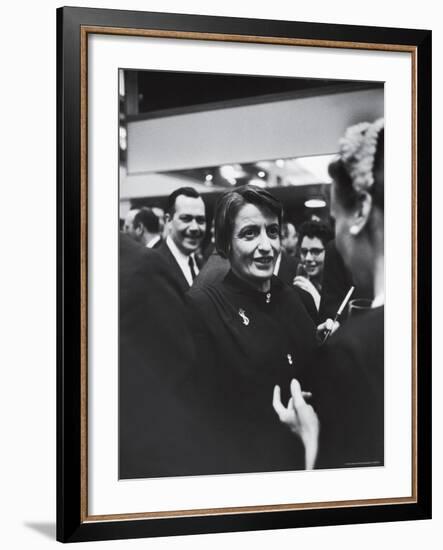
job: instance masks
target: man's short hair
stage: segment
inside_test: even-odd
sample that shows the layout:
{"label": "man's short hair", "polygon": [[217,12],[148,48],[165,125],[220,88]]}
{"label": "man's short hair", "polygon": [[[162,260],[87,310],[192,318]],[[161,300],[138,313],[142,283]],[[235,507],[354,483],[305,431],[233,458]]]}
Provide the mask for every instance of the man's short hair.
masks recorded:
{"label": "man's short hair", "polygon": [[321,241],[324,246],[335,237],[331,227],[328,223],[321,221],[317,221],[311,220],[302,223],[298,229],[299,239],[298,241],[301,246],[304,237],[306,236],[310,238],[317,238]]}
{"label": "man's short hair", "polygon": [[135,216],[133,222],[134,229],[138,228],[142,224],[149,233],[159,233],[160,229],[158,217],[154,213],[151,208],[146,207],[142,207]]}
{"label": "man's short hair", "polygon": [[174,214],[175,210],[175,206],[176,200],[178,196],[182,195],[193,198],[200,198],[201,196],[194,188],[190,187],[181,187],[172,192],[168,198],[167,212],[171,218]]}

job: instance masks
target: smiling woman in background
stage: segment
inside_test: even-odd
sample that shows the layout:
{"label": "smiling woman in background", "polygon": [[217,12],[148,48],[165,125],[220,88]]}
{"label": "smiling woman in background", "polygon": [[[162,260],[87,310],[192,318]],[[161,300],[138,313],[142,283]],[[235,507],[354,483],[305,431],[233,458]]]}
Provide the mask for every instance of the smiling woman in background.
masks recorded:
{"label": "smiling woman in background", "polygon": [[293,280],[294,285],[300,287],[311,295],[318,311],[320,305],[325,254],[326,245],[333,239],[333,232],[329,225],[325,222],[312,220],[304,222],[299,228],[299,246],[300,262],[297,276]]}
{"label": "smiling woman in background", "polygon": [[218,252],[229,260],[230,270],[223,280],[202,288],[192,289],[188,294],[195,345],[195,367],[190,376],[191,382],[196,391],[195,403],[206,420],[208,428],[206,434],[201,434],[202,448],[207,444],[218,449],[215,459],[206,461],[206,473],[253,472],[304,468],[304,448],[276,419],[269,401],[269,394],[275,384],[282,384],[286,389],[292,377],[297,376],[306,364],[316,344],[316,329],[297,294],[288,286],[272,274],[280,251],[281,203],[265,190],[251,185],[246,185],[224,195],[218,203],[215,214],[215,244]]}
{"label": "smiling woman in background", "polygon": [[[360,316],[351,318],[319,349],[312,367],[302,379],[302,386],[311,391],[318,418],[311,407],[305,403],[298,382],[291,383],[293,398],[286,407],[281,403],[278,387],[274,393],[274,407],[282,422],[302,438],[306,451],[306,467],[313,467],[319,442],[317,466],[326,468],[339,467],[380,466],[384,464],[384,120],[380,119],[372,123],[362,123],[349,128],[340,143],[340,158],[328,167],[333,183],[331,201],[331,213],[335,218],[336,246],[356,283],[362,287],[372,287],[374,298],[371,309]],[[320,423],[320,436],[318,430],[318,419]]]}

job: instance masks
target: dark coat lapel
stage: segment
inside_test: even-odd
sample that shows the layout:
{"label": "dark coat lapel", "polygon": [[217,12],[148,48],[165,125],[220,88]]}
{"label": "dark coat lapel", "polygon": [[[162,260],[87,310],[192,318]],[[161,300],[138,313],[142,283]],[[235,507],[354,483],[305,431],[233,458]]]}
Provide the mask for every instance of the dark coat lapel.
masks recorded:
{"label": "dark coat lapel", "polygon": [[186,293],[190,288],[188,283],[181,269],[170,250],[165,241],[164,240],[157,250],[155,251],[159,254],[166,260],[171,269],[171,273],[177,281],[183,293]]}

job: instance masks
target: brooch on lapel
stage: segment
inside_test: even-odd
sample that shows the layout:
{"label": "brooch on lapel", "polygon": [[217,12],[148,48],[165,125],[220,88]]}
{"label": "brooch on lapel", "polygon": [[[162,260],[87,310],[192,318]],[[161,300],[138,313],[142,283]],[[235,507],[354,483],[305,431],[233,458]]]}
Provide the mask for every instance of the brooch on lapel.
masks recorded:
{"label": "brooch on lapel", "polygon": [[245,326],[248,326],[250,321],[248,317],[246,315],[244,310],[240,308],[238,312],[240,317],[241,317],[242,321]]}

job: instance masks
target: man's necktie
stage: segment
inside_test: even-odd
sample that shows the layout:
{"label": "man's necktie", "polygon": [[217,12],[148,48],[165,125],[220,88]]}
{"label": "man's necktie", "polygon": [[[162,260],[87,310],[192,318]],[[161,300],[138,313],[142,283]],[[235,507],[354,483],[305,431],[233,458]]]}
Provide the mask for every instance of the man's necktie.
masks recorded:
{"label": "man's necktie", "polygon": [[196,277],[196,274],[195,270],[194,261],[192,257],[193,256],[189,256],[188,262],[191,274],[193,281]]}

